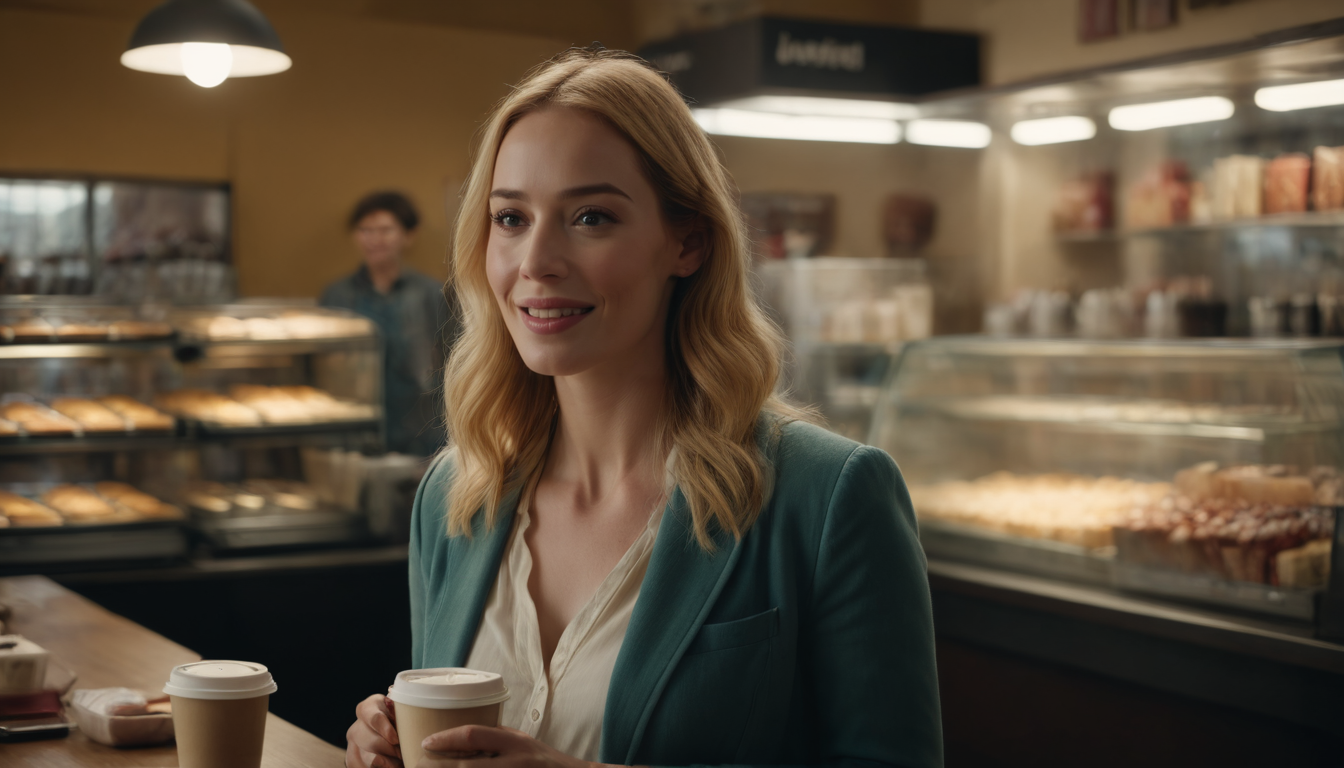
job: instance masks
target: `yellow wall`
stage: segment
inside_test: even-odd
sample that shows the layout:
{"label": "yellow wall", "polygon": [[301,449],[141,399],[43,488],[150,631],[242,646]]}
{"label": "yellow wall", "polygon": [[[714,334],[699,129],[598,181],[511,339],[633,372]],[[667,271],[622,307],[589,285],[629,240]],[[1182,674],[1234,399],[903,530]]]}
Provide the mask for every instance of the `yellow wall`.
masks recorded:
{"label": "yellow wall", "polygon": [[0,8],[0,110],[0,172],[71,172],[232,181],[234,192],[234,255],[243,295],[311,296],[359,262],[344,230],[344,217],[358,196],[375,188],[394,187],[408,191],[420,205],[425,222],[409,263],[436,277],[443,277],[448,236],[448,207],[466,173],[470,138],[490,106],[531,66],[569,45],[565,40],[303,12],[289,7],[267,11],[296,65],[289,72],[269,77],[231,80],[212,90],[200,89],[182,78],[138,73],[117,62],[136,17]]}

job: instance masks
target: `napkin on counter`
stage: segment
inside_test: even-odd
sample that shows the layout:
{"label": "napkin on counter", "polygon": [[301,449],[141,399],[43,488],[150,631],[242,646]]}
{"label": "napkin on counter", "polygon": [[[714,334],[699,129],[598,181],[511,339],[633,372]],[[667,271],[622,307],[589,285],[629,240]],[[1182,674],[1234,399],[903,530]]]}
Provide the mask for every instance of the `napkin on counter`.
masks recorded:
{"label": "napkin on counter", "polygon": [[74,691],[71,697],[71,714],[81,730],[92,740],[111,746],[128,746],[158,744],[172,740],[174,736],[171,708],[165,696],[148,699],[142,692],[126,688],[106,688],[102,689],[82,689]]}

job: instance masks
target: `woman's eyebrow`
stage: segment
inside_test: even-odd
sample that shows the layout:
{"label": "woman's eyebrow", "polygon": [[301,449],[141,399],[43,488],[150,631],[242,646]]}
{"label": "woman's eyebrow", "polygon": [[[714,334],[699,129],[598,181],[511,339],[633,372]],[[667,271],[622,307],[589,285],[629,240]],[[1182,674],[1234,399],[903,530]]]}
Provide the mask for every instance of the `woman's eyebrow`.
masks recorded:
{"label": "woman's eyebrow", "polygon": [[[615,185],[608,183],[600,183],[567,189],[560,193],[561,199],[567,199],[602,194],[614,194],[632,200],[628,194]],[[489,197],[525,201],[529,198],[523,191],[519,190],[501,188],[492,191]]]}
{"label": "woman's eyebrow", "polygon": [[613,194],[632,200],[628,194],[615,185],[608,183],[599,183],[590,185],[571,188],[562,192],[560,196],[563,198],[571,198],[588,196],[600,194]]}

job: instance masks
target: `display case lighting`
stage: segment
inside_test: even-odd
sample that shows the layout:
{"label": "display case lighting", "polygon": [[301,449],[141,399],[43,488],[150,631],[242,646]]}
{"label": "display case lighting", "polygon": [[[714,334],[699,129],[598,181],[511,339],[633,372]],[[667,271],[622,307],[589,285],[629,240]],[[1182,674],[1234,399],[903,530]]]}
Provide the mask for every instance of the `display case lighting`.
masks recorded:
{"label": "display case lighting", "polygon": [[893,120],[908,120],[918,116],[918,108],[911,104],[874,100],[825,97],[763,95],[716,103],[715,107],[795,115],[873,118]]}
{"label": "display case lighting", "polygon": [[1210,96],[1121,106],[1110,110],[1108,121],[1113,129],[1129,131],[1140,131],[1228,119],[1234,114],[1235,107],[1229,99],[1218,96]]}
{"label": "display case lighting", "polygon": [[1091,139],[1096,135],[1096,125],[1090,118],[1079,116],[1059,116],[1054,117],[1024,120],[1015,123],[1010,130],[1010,134],[1015,143],[1031,146],[1070,142]]}
{"label": "display case lighting", "polygon": [[883,144],[895,144],[901,140],[901,124],[893,120],[880,118],[786,114],[730,108],[704,108],[692,110],[695,119],[706,132],[711,134],[760,138]]}
{"label": "display case lighting", "polygon": [[906,124],[906,139],[911,143],[930,146],[965,148],[984,148],[991,142],[992,134],[988,126],[979,122],[959,120],[931,119],[917,119]]}
{"label": "display case lighting", "polygon": [[1319,81],[1288,85],[1264,87],[1256,91],[1254,101],[1262,109],[1279,112],[1338,105],[1344,104],[1344,79]]}

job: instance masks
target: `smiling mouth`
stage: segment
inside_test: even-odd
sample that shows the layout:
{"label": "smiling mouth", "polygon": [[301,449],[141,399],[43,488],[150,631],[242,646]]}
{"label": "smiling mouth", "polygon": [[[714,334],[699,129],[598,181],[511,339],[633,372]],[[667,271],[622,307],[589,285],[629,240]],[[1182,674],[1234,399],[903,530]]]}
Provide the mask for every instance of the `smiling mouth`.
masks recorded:
{"label": "smiling mouth", "polygon": [[551,319],[567,317],[574,315],[585,314],[592,311],[594,307],[588,307],[584,308],[578,307],[554,308],[550,309],[530,307],[521,307],[529,316],[540,319]]}

